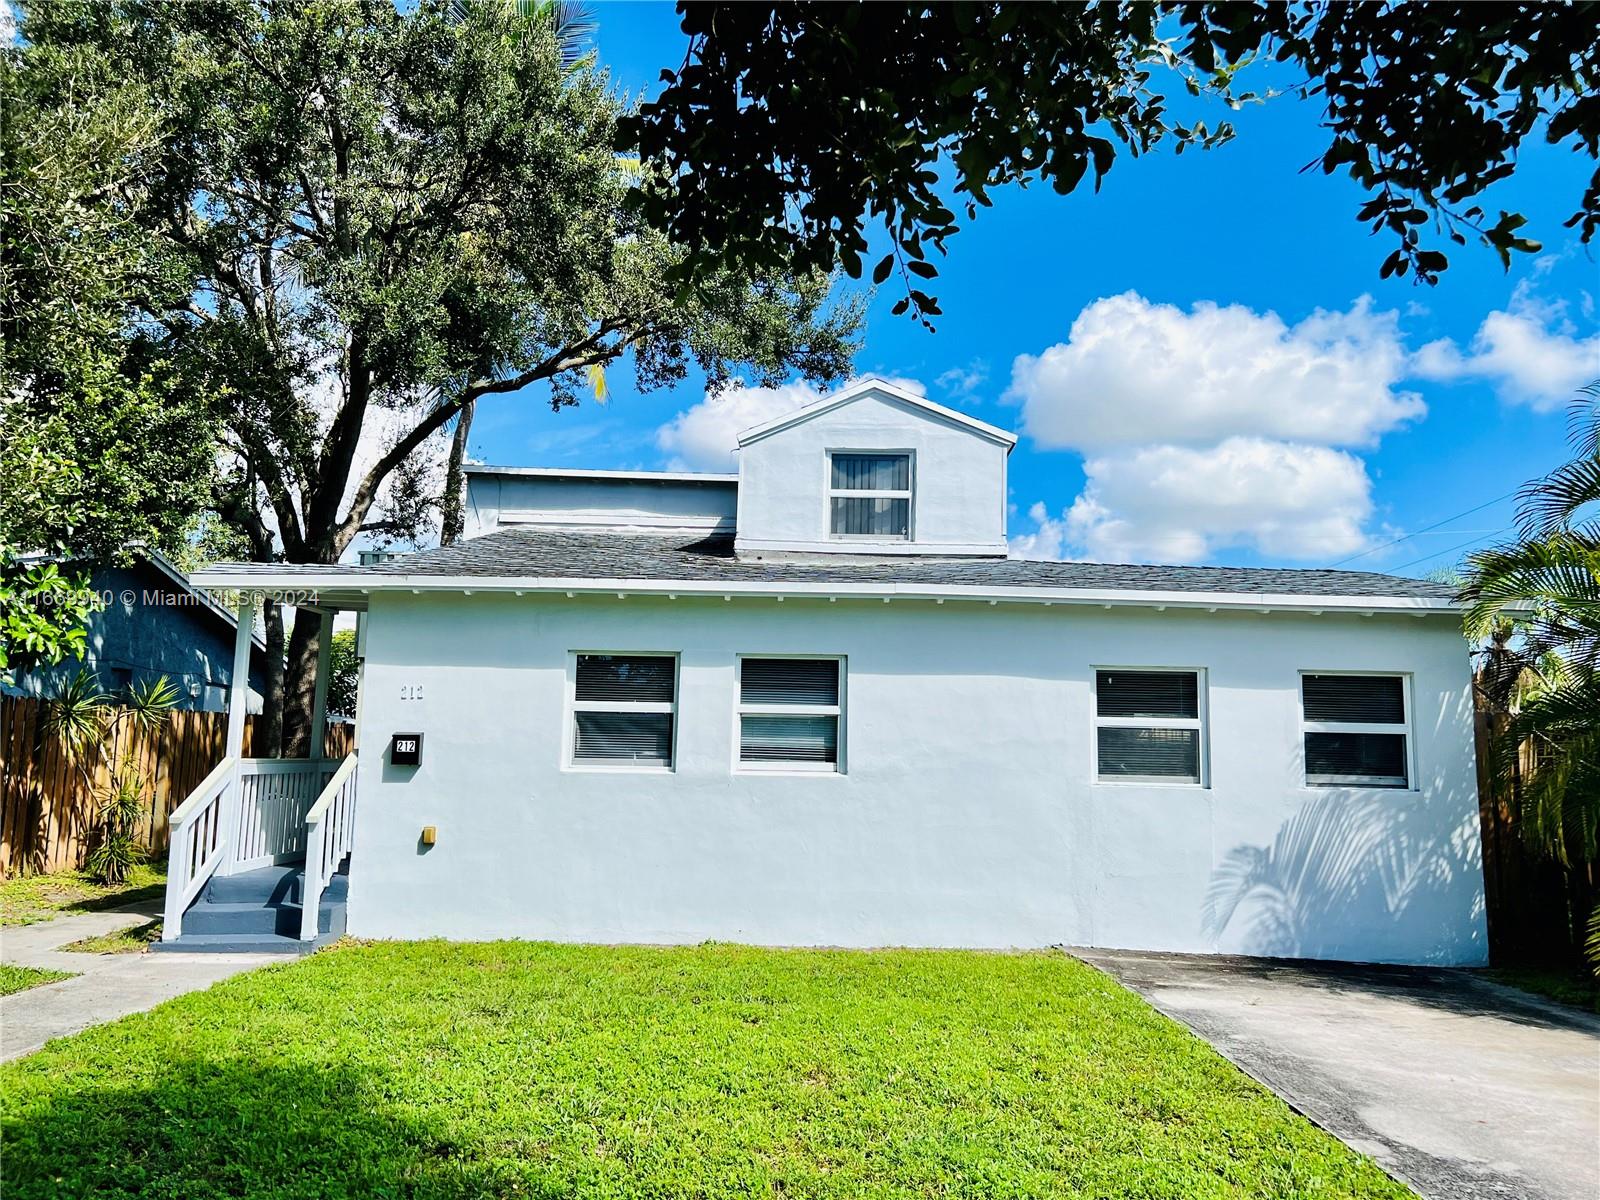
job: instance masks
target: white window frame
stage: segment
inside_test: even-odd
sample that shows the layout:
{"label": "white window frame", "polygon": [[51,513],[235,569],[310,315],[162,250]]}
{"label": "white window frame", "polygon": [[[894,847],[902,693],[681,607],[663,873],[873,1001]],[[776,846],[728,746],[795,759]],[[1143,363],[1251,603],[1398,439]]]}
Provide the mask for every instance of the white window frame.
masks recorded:
{"label": "white window frame", "polygon": [[[672,774],[677,769],[680,722],[678,711],[681,692],[681,658],[677,652],[637,649],[581,649],[568,652],[565,692],[563,770],[578,772]],[[673,720],[668,764],[662,765],[633,761],[580,760],[576,756],[577,732],[576,716],[580,712],[671,713]],[[578,701],[576,697],[576,676],[578,659],[587,656],[641,656],[671,658],[673,666],[673,698],[671,702],[651,701]]]}
{"label": "white window frame", "polygon": [[[917,465],[915,451],[906,448],[886,449],[860,449],[837,448],[826,451],[825,462],[823,527],[827,540],[850,542],[885,542],[902,543],[915,541],[915,533]],[[870,499],[905,499],[908,507],[907,530],[904,536],[872,534],[849,534],[835,533],[832,528],[833,501],[837,498]],[[855,489],[837,489],[832,486],[834,456],[902,456],[908,459],[908,488],[903,490]]]}
{"label": "white window frame", "polygon": [[[1201,789],[1209,788],[1209,709],[1207,668],[1194,666],[1122,665],[1099,664],[1090,667],[1090,693],[1091,741],[1089,763],[1091,782],[1097,786],[1149,786]],[[1159,775],[1101,775],[1099,768],[1099,733],[1102,728],[1156,728],[1193,729],[1198,731],[1197,778],[1192,780]],[[1102,717],[1098,710],[1098,676],[1100,672],[1194,674],[1197,686],[1197,716],[1193,718],[1161,717]]]}
{"label": "white window frame", "polygon": [[[1307,790],[1323,791],[1330,788],[1348,788],[1389,792],[1413,792],[1418,791],[1413,728],[1412,675],[1407,672],[1389,670],[1301,669],[1297,679],[1301,732],[1298,749],[1300,760],[1302,787]],[[1305,758],[1305,737],[1306,733],[1364,733],[1400,735],[1404,738],[1406,780],[1403,786],[1373,783],[1367,776],[1318,776],[1314,783]],[[1306,718],[1304,682],[1306,676],[1325,676],[1398,678],[1401,682],[1403,720],[1401,724],[1368,722],[1312,721]]]}
{"label": "white window frame", "polygon": [[[735,663],[732,747],[733,770],[735,774],[831,776],[846,775],[846,721],[845,717],[848,662],[847,655],[819,653],[773,653],[752,652],[737,654]],[[837,725],[836,744],[836,763],[746,761],[742,759],[742,718],[747,715],[835,716]],[[834,705],[786,705],[745,703],[742,698],[743,663],[747,658],[807,661],[835,661],[838,665],[838,703]]]}

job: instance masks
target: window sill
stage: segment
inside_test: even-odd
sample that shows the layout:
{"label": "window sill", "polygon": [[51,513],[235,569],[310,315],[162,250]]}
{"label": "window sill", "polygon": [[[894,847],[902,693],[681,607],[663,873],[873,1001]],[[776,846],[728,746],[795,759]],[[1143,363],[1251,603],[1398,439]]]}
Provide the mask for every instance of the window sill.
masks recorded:
{"label": "window sill", "polygon": [[1351,782],[1353,783],[1303,783],[1299,789],[1302,793],[1317,794],[1332,791],[1349,791],[1412,794],[1420,794],[1422,790],[1416,786]]}
{"label": "window sill", "polygon": [[1118,788],[1137,787],[1146,788],[1150,787],[1206,791],[1210,790],[1208,784],[1186,779],[1170,779],[1158,777],[1124,777],[1108,778],[1095,776],[1091,781],[1092,786]]}
{"label": "window sill", "polygon": [[627,763],[608,764],[584,762],[563,764],[563,772],[580,773],[670,775],[675,774],[675,767]]}
{"label": "window sill", "polygon": [[732,772],[736,776],[769,777],[841,778],[847,773],[833,765],[810,767],[804,765],[791,763],[767,765],[743,763],[736,763]]}

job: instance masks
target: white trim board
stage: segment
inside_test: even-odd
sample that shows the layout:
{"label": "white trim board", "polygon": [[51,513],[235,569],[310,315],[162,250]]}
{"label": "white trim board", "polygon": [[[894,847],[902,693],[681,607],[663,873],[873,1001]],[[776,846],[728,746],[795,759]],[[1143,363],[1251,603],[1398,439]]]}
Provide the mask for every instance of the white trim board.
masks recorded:
{"label": "white trim board", "polygon": [[640,482],[685,483],[725,486],[737,484],[739,477],[736,473],[645,471],[477,465],[463,466],[463,473],[469,475],[609,480],[622,480]]}
{"label": "white trim board", "polygon": [[1248,593],[919,584],[915,583],[776,582],[416,575],[333,570],[326,573],[254,573],[218,568],[195,573],[195,585],[214,590],[279,590],[312,593],[335,590],[364,596],[374,592],[451,593],[491,592],[663,596],[803,598],[825,600],[911,600],[1078,605],[1216,610],[1372,613],[1459,614],[1463,606],[1446,598]]}
{"label": "white trim board", "polygon": [[873,393],[878,393],[892,400],[921,410],[946,422],[1005,446],[1008,451],[1017,443],[1017,435],[938,404],[918,394],[876,377],[869,377],[798,409],[738,433],[737,443],[741,447],[818,416]]}

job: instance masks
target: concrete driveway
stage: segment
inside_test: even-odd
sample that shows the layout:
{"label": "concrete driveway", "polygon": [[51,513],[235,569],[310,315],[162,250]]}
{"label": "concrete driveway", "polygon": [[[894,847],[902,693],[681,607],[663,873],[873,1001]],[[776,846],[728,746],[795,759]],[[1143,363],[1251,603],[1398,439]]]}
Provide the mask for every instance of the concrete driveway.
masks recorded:
{"label": "concrete driveway", "polygon": [[1106,972],[1214,1045],[1226,1057],[1353,1148],[1369,1155],[1429,1200],[1477,1200],[1492,1196],[1523,1200],[1593,1200],[1600,1195],[1600,1018],[1540,1000],[1461,971],[1075,950],[1077,956]]}

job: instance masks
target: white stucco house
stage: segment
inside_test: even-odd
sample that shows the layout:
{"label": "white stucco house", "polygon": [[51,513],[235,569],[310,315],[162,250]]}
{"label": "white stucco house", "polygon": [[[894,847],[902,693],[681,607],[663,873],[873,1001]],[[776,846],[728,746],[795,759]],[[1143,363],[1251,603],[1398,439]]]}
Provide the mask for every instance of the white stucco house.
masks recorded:
{"label": "white stucco house", "polygon": [[230,872],[267,871],[279,893],[275,933],[311,943],[344,927],[362,937],[1000,947],[1070,945],[1448,964],[1486,961],[1469,659],[1449,590],[1424,581],[1359,572],[1105,565],[1013,560],[1006,553],[1007,458],[1015,436],[881,381],[868,380],[741,435],[735,475],[475,467],[469,473],[470,536],[460,544],[366,567],[218,566],[198,578],[211,589],[285,589],[315,608],[363,612],[364,670],[357,756],[303,766],[310,783],[273,790],[240,761],[176,816],[168,937],[228,941],[229,924],[187,927],[243,901]]}

